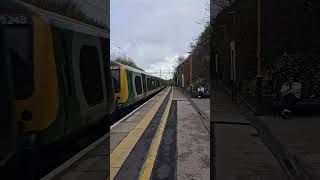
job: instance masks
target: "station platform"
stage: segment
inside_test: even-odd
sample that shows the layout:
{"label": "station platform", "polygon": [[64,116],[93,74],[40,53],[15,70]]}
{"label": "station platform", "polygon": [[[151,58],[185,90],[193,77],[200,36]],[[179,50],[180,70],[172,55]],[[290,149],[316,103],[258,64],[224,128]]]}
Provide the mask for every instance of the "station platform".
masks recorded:
{"label": "station platform", "polygon": [[199,109],[194,107],[195,104],[175,87],[167,87],[122,119],[110,127],[110,132],[43,178],[44,179],[64,180],[83,179],[102,180],[117,179],[121,180],[152,179],[210,179],[210,134],[207,126],[209,119],[201,117]]}

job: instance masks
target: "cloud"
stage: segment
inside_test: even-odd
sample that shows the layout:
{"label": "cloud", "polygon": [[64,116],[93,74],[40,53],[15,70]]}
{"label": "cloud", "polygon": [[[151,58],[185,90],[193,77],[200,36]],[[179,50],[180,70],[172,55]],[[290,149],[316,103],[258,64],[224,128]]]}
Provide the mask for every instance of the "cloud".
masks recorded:
{"label": "cloud", "polygon": [[[198,24],[198,22],[202,22],[209,12],[205,12],[209,1],[201,0],[179,0],[175,1],[167,0],[160,1],[140,0],[111,0],[111,40],[115,42],[121,49],[114,47],[111,48],[125,53],[134,59],[137,65],[150,72],[156,71],[160,73],[160,68],[169,71],[168,68],[176,64],[176,60],[179,55],[183,55],[190,50],[189,44],[202,32],[204,25]],[[116,51],[111,50],[111,53],[116,53]]]}

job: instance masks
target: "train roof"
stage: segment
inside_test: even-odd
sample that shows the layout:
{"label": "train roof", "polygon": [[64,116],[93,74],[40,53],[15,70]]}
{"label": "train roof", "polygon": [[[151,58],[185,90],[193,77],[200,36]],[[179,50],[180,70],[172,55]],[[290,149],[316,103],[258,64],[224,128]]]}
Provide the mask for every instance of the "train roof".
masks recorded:
{"label": "train roof", "polygon": [[114,61],[109,61],[111,62],[111,66],[112,64],[116,64],[116,65],[124,67],[124,68],[134,72],[137,72],[143,74],[159,79],[164,80],[151,74],[146,72],[130,66]]}

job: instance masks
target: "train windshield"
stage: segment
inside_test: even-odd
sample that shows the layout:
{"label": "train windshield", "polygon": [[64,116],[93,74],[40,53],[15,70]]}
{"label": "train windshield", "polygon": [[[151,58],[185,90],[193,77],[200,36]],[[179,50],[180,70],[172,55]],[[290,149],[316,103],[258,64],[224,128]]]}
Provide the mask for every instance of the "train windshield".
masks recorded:
{"label": "train windshield", "polygon": [[120,70],[118,69],[112,69],[111,71],[113,80],[114,88],[115,93],[119,93],[120,91]]}
{"label": "train windshield", "polygon": [[30,26],[20,25],[5,25],[0,28],[0,40],[2,52],[4,58],[8,58],[9,62],[11,62],[12,70],[12,75],[15,92],[16,99],[25,99],[31,97],[33,93],[34,87],[33,65],[32,54],[32,40],[31,33],[32,35],[32,30]]}

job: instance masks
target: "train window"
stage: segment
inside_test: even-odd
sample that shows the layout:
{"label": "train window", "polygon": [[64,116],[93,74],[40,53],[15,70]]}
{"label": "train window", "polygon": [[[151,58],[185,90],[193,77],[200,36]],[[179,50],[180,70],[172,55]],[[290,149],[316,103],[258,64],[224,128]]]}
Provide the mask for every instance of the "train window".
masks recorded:
{"label": "train window", "polygon": [[119,93],[120,91],[120,69],[112,69],[111,71],[113,80],[114,90],[115,93]]}
{"label": "train window", "polygon": [[96,47],[90,46],[85,46],[87,45],[81,47],[80,54],[80,75],[82,87],[84,94],[85,97],[88,104],[89,105],[94,105],[102,101],[103,99],[103,93],[101,75],[99,57],[98,50]]}
{"label": "train window", "polygon": [[155,81],[156,80],[152,79],[152,89],[155,89]]}
{"label": "train window", "polygon": [[147,85],[148,91],[151,90],[152,90],[152,83],[151,78],[147,78]]}
{"label": "train window", "polygon": [[144,92],[147,92],[146,85],[145,75],[143,73],[142,76],[142,80]]}
{"label": "train window", "polygon": [[0,36],[2,35],[0,43],[4,46],[3,49],[8,53],[7,57],[12,64],[13,70],[13,76],[15,93],[16,99],[25,99],[32,96],[34,89],[34,73],[32,51],[32,38],[31,36],[32,32],[29,26],[7,26],[0,31]]}
{"label": "train window", "polygon": [[157,87],[160,87],[160,83],[158,79],[157,82]]}
{"label": "train window", "polygon": [[136,91],[138,95],[142,93],[141,78],[140,76],[136,76],[135,79],[135,85]]}

